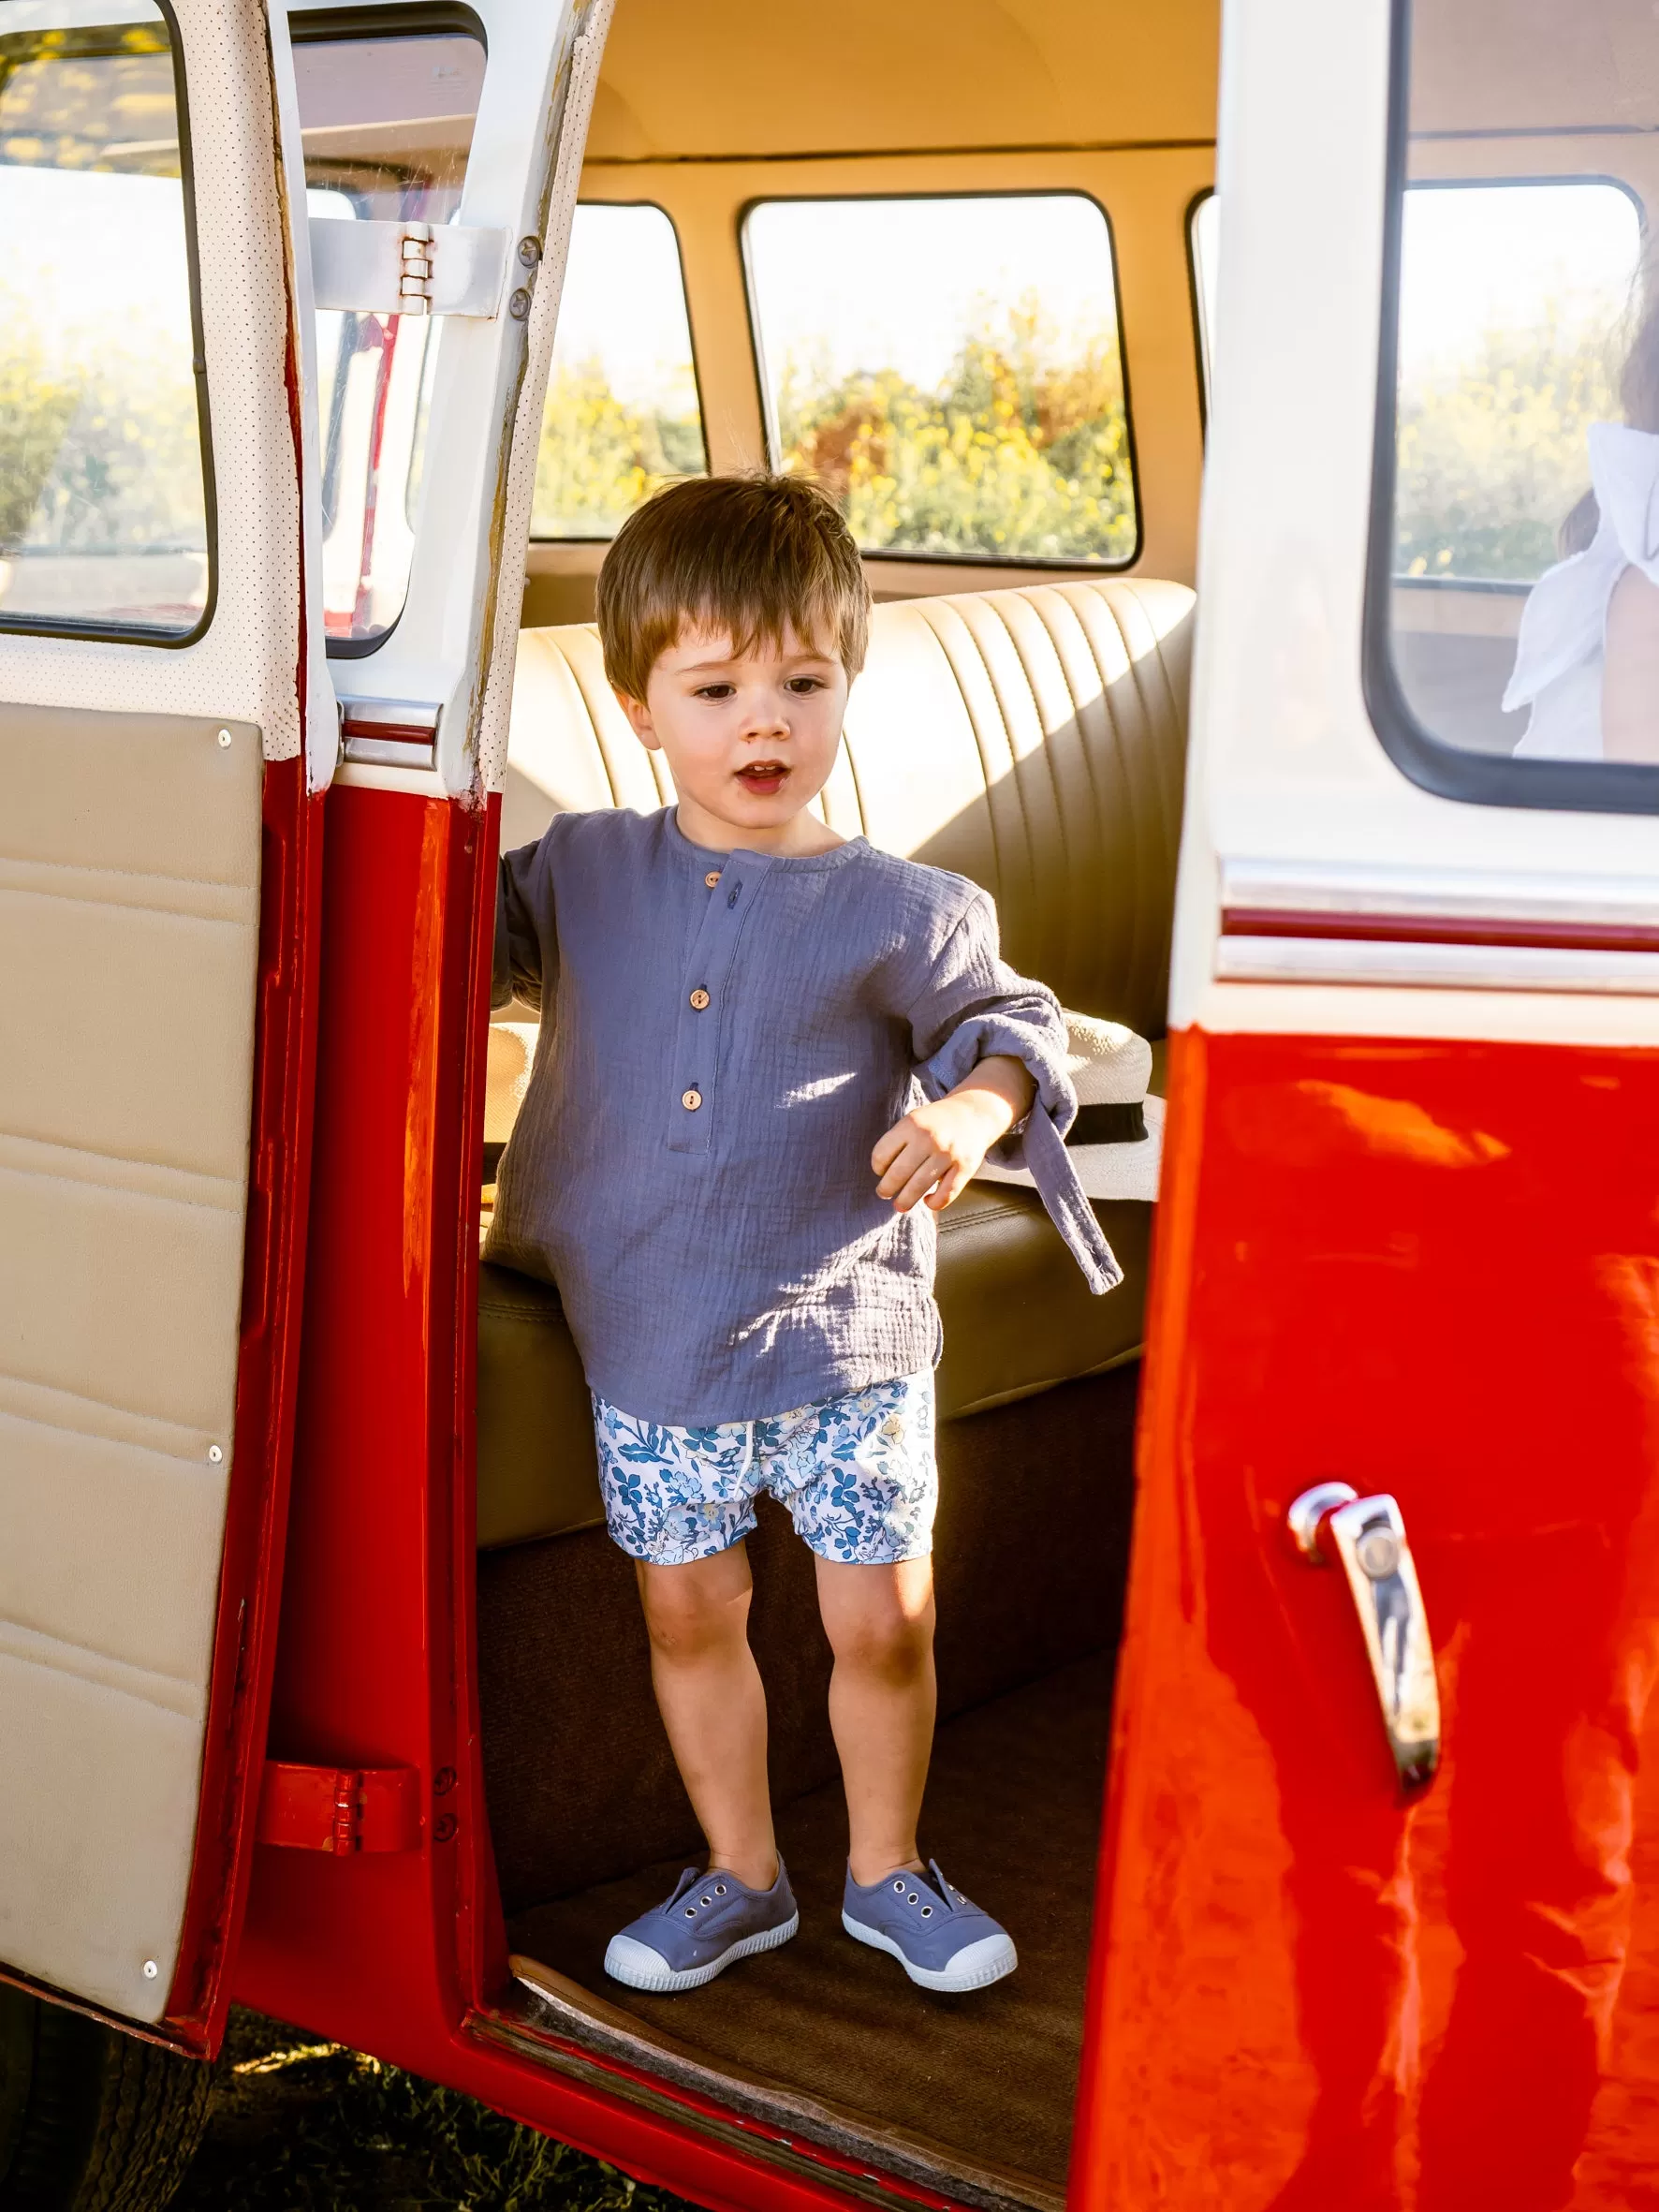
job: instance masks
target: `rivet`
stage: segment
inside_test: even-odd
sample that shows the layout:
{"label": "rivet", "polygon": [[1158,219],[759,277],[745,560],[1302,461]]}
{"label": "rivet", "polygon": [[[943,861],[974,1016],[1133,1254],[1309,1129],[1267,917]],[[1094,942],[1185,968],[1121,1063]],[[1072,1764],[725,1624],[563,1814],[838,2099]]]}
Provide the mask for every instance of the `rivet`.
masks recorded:
{"label": "rivet", "polygon": [[215,1443],[209,1446],[207,1455],[209,1462],[217,1466],[223,1462],[224,1454],[223,1448],[219,1444]]}
{"label": "rivet", "polygon": [[448,1842],[455,1836],[458,1827],[458,1822],[455,1816],[446,1813],[436,1821],[433,1827],[434,1840],[440,1843]]}
{"label": "rivet", "polygon": [[158,1962],[153,1960],[146,1960],[142,1967],[142,1972],[145,1979],[154,1980],[157,1978],[159,1973]]}
{"label": "rivet", "polygon": [[451,1767],[446,1766],[439,1769],[434,1776],[433,1784],[434,1794],[441,1795],[447,1794],[455,1788],[457,1779],[456,1770]]}
{"label": "rivet", "polygon": [[536,236],[526,236],[520,241],[518,248],[518,258],[521,265],[527,268],[534,268],[539,261],[542,252],[541,242]]}
{"label": "rivet", "polygon": [[521,288],[511,292],[508,302],[508,313],[514,319],[522,320],[526,318],[530,310],[531,297],[529,290]]}
{"label": "rivet", "polygon": [[228,748],[232,742],[232,735],[229,730],[221,728],[217,734],[217,744],[222,748]]}

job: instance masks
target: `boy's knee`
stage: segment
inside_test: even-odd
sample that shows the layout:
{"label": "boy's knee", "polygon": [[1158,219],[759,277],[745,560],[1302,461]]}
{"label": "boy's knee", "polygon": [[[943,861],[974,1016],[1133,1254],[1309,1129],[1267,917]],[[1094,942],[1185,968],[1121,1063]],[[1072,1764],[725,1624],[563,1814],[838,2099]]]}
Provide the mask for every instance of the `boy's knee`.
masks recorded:
{"label": "boy's knee", "polygon": [[829,1630],[836,1660],[863,1672],[898,1681],[912,1679],[924,1671],[932,1652],[934,1620],[931,1597],[919,1604],[893,1587],[878,1587],[864,1594],[862,1603],[841,1611]]}
{"label": "boy's knee", "polygon": [[682,1660],[703,1657],[745,1637],[750,1593],[747,1585],[734,1585],[730,1577],[704,1574],[696,1567],[650,1570],[639,1577],[646,1629],[654,1653]]}

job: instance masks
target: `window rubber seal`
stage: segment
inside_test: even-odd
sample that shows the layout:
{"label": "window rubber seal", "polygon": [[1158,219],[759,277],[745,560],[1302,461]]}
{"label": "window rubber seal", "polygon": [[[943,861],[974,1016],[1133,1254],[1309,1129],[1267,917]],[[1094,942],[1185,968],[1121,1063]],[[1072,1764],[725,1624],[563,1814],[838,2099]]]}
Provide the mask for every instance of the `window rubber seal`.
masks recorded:
{"label": "window rubber seal", "polygon": [[1541,810],[1614,814],[1659,814],[1659,763],[1523,759],[1467,751],[1434,736],[1415,715],[1401,687],[1390,641],[1396,486],[1396,431],[1400,284],[1409,133],[1412,0],[1392,0],[1381,313],[1372,494],[1361,646],[1361,686],[1373,729],[1387,756],[1409,780],[1436,796],[1462,803]]}

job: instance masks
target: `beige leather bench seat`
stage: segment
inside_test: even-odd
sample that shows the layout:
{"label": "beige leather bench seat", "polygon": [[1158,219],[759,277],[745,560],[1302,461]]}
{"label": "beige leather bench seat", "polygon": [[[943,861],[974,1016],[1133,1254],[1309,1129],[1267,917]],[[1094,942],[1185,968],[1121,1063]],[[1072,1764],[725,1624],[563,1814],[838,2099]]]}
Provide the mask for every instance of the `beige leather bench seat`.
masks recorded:
{"label": "beige leather bench seat", "polygon": [[[1153,1091],[1161,1090],[1163,1028],[1182,789],[1193,594],[1175,583],[1117,579],[892,603],[874,612],[869,663],[852,695],[842,753],[822,804],[832,828],[980,881],[997,900],[1006,958],[1050,985],[1067,1007],[1125,1022],[1154,1040]],[[1125,1202],[1096,1208],[1126,1278],[1112,1293],[1094,1299],[1034,1194],[1011,1185],[976,1184],[941,1218],[938,1287],[947,1346],[939,1373],[941,1419],[956,1420],[1135,1358],[1140,1349],[1152,1208]],[[480,1276],[477,1440],[478,1540],[483,1547],[517,1543],[592,1525],[601,1519],[585,1380],[552,1289],[489,1265]],[[586,626],[523,632],[520,641],[501,844],[506,849],[538,837],[555,811],[619,804],[650,811],[673,797],[660,758],[639,745],[604,681],[596,633]],[[498,1102],[486,1139],[508,1134]]]}

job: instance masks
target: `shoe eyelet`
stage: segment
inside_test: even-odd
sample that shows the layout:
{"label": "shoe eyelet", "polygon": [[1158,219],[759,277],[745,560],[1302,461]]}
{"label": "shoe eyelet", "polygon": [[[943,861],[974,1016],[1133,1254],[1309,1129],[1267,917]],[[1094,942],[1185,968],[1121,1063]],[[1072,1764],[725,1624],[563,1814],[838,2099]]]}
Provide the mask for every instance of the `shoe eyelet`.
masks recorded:
{"label": "shoe eyelet", "polygon": [[684,1916],[688,1918],[695,1918],[696,1914],[696,1908],[686,1908],[684,1910]]}
{"label": "shoe eyelet", "polygon": [[918,1903],[918,1893],[912,1892],[908,1894],[906,1900],[908,1904],[915,1905]]}
{"label": "shoe eyelet", "polygon": [[724,1896],[727,1893],[727,1886],[723,1883],[715,1885],[715,1895]]}
{"label": "shoe eyelet", "polygon": [[708,1895],[704,1895],[699,1901],[703,1907],[711,1907],[713,1899]]}
{"label": "shoe eyelet", "polygon": [[904,1885],[902,1880],[895,1880],[892,1884],[893,1890],[898,1893],[903,1893]]}
{"label": "shoe eyelet", "polygon": [[933,1910],[932,1906],[924,1906],[921,1910],[921,1917],[926,1918],[932,1916]]}

